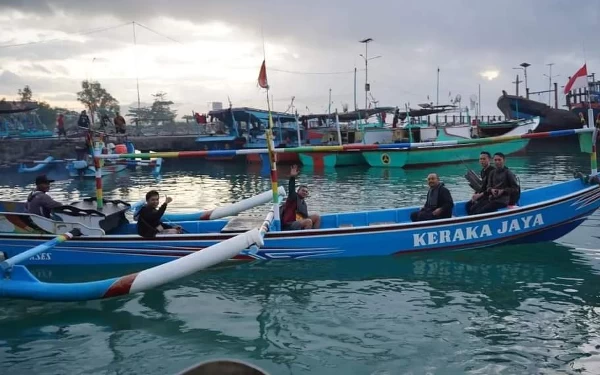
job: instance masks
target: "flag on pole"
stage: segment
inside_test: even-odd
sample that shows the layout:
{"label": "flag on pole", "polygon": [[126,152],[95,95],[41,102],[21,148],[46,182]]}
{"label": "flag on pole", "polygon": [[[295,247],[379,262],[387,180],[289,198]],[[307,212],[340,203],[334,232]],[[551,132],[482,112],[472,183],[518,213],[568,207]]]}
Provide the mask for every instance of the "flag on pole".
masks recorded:
{"label": "flag on pole", "polygon": [[266,68],[265,61],[264,59],[263,62],[261,66],[258,78],[258,85],[262,88],[268,89],[269,88],[267,78]]}
{"label": "flag on pole", "polygon": [[569,80],[564,89],[564,94],[566,94],[573,90],[580,88],[585,88],[588,86],[587,73],[587,68],[585,63]]}

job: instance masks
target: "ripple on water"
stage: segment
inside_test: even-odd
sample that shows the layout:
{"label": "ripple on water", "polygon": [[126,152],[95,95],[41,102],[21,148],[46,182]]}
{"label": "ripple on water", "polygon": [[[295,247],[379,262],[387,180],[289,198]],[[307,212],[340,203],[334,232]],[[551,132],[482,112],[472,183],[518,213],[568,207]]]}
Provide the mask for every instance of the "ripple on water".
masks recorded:
{"label": "ripple on water", "polygon": [[[600,216],[597,212],[583,225],[557,243],[460,252],[410,255],[395,258],[254,263],[198,274],[179,282],[140,295],[114,300],[72,304],[51,304],[10,301],[0,306],[0,364],[8,373],[89,374],[170,374],[209,358],[232,357],[252,362],[274,374],[392,374],[401,373],[430,374],[600,373],[600,311],[598,307],[599,243],[597,231]],[[451,189],[455,200],[468,198],[471,192],[464,182],[464,165],[453,165],[410,170],[343,168],[325,172],[303,170],[298,181],[310,183],[309,209],[324,212],[422,204],[426,192],[424,177],[430,172],[438,172]],[[169,210],[212,208],[271,189],[268,176],[249,166],[167,161],[161,181],[143,172],[131,172],[104,180],[106,198],[138,201],[151,188],[175,198]],[[572,170],[588,164],[588,158],[532,154],[509,158],[509,165],[519,175],[524,189],[569,178]],[[13,173],[0,178],[0,199],[25,199],[31,187],[31,176]],[[53,185],[52,195],[63,202],[94,194],[94,183],[62,180]],[[243,214],[264,215],[267,204]],[[286,187],[287,167],[280,168],[281,184]]]}

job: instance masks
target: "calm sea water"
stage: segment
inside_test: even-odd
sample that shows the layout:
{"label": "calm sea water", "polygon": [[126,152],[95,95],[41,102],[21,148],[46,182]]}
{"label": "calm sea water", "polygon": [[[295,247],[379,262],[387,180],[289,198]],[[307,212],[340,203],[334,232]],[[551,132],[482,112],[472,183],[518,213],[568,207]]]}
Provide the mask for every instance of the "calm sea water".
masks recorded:
{"label": "calm sea water", "polygon": [[[197,362],[224,357],[252,362],[273,374],[499,374],[600,373],[600,214],[596,214],[575,231],[555,243],[466,251],[417,254],[394,257],[288,262],[257,262],[222,266],[143,294],[110,300],[75,303],[49,303],[7,300],[0,303],[0,374],[173,374]],[[426,194],[425,177],[431,171],[438,172],[457,200],[467,198],[471,193],[464,177],[464,164],[413,170],[346,168],[325,172],[303,170],[299,180],[310,184],[309,210],[324,212],[379,208],[422,203]],[[174,197],[170,210],[188,210],[214,207],[270,189],[269,176],[254,166],[168,160],[160,179],[155,179],[146,171],[131,171],[104,179],[106,198],[136,201],[153,188]],[[518,174],[524,189],[571,178],[574,170],[589,171],[589,158],[563,146],[558,152],[546,152],[550,147],[536,147],[525,156],[510,157],[507,164]],[[140,267],[82,268],[50,267],[32,269],[41,279],[55,281],[91,280],[133,272]],[[60,168],[47,172],[58,180],[51,188],[54,198],[67,202],[94,194],[93,182],[70,181]],[[0,181],[0,199],[25,199],[36,176],[3,171]],[[281,183],[287,188],[288,167],[280,168]],[[244,215],[263,215],[267,207],[259,207]]]}

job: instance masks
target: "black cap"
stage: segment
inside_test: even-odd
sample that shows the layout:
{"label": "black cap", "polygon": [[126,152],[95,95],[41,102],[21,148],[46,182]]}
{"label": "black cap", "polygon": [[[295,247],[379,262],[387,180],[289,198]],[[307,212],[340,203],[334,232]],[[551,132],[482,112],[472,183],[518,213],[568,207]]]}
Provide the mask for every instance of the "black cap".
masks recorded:
{"label": "black cap", "polygon": [[55,181],[56,180],[52,180],[48,179],[46,175],[39,175],[36,179],[35,181],[36,185],[42,184],[45,183],[51,183]]}

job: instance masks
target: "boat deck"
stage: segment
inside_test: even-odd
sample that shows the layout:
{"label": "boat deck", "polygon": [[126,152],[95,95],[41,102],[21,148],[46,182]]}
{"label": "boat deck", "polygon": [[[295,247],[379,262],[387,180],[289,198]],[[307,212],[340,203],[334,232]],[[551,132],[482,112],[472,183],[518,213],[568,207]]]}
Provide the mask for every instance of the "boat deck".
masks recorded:
{"label": "boat deck", "polygon": [[242,232],[257,228],[261,226],[265,219],[264,217],[259,217],[238,216],[231,218],[228,223],[221,231],[221,233],[231,233]]}

